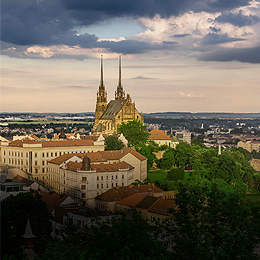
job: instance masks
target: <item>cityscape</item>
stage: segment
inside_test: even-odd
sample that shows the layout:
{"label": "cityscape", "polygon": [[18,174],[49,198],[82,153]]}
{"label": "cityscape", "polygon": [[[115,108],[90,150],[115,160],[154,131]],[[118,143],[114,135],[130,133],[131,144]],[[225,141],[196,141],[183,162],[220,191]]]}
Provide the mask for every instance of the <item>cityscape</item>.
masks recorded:
{"label": "cityscape", "polygon": [[1,260],[108,259],[177,259],[260,259],[260,80],[258,72],[260,68],[260,4],[259,0],[211,1],[158,1],[126,2],[47,0],[17,1],[4,0],[1,4],[1,61],[0,148]]}

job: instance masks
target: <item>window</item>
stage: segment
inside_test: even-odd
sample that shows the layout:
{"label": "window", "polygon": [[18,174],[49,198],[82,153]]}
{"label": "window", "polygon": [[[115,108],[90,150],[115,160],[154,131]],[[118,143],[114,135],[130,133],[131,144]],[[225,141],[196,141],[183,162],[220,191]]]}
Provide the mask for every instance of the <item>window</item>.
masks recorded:
{"label": "window", "polygon": [[103,184],[101,184],[101,188],[103,188]]}
{"label": "window", "polygon": [[23,165],[23,160],[21,160],[21,165]]}
{"label": "window", "polygon": [[35,173],[38,173],[38,169],[35,169]]}
{"label": "window", "polygon": [[42,161],[42,165],[46,164],[44,163],[46,162]]}
{"label": "window", "polygon": [[118,186],[118,183],[116,183],[116,186]]}
{"label": "window", "polygon": [[51,157],[53,157],[53,153],[51,153]]}
{"label": "window", "polygon": [[113,174],[112,176],[112,181],[113,179]]}
{"label": "window", "polygon": [[42,173],[46,172],[45,171],[44,167],[43,169],[42,167]]}
{"label": "window", "polygon": [[106,176],[107,181],[108,180],[108,176]]}
{"label": "window", "polygon": [[47,152],[46,156],[49,157],[49,153]]}
{"label": "window", "polygon": [[35,165],[37,165],[37,161],[35,161]]}
{"label": "window", "polygon": [[124,186],[124,183],[122,183],[122,186]]}
{"label": "window", "polygon": [[35,153],[35,157],[37,157],[37,153]]}
{"label": "window", "polygon": [[97,176],[97,180],[99,180],[99,176]]}
{"label": "window", "polygon": [[42,157],[46,156],[44,155],[46,154],[42,153]]}
{"label": "window", "polygon": [[118,178],[117,174],[116,176],[116,180]]}
{"label": "window", "polygon": [[82,181],[85,182],[87,178],[86,177],[82,177]]}
{"label": "window", "polygon": [[108,189],[108,182],[106,186]]}
{"label": "window", "polygon": [[99,188],[99,184],[97,184],[97,188]]}
{"label": "window", "polygon": [[103,176],[101,176],[101,180],[103,180]]}
{"label": "window", "polygon": [[81,188],[82,189],[86,189],[86,185],[82,185]]}
{"label": "window", "polygon": [[81,196],[82,194],[82,198],[86,198],[86,193],[82,193]]}
{"label": "window", "polygon": [[111,187],[113,187],[113,183],[112,182]]}
{"label": "window", "polygon": [[122,175],[122,179],[124,179],[124,175]]}
{"label": "window", "polygon": [[55,157],[57,157],[57,152],[55,152]]}
{"label": "window", "polygon": [[21,157],[23,157],[23,152],[21,152]]}

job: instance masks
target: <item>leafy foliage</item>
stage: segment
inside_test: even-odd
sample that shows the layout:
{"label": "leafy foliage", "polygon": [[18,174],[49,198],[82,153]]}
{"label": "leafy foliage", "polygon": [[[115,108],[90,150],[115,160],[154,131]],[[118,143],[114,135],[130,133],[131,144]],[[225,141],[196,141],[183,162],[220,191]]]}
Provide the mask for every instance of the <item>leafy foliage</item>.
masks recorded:
{"label": "leafy foliage", "polygon": [[[94,260],[113,259],[139,259],[143,260],[147,259],[170,259],[170,252],[168,252],[162,242],[157,240],[157,233],[160,227],[156,225],[151,225],[135,211],[126,213],[121,212],[118,216],[117,214],[107,221],[102,221],[98,219],[93,220],[92,224],[85,226],[84,231],[79,234],[74,233],[74,238],[68,235],[73,233],[68,233],[66,237],[70,238],[65,241],[53,241],[48,247],[41,259],[43,260],[70,259],[90,259]],[[75,244],[75,236],[80,238],[79,244]],[[74,224],[70,223],[69,225],[74,227]],[[69,228],[70,231],[73,228]]]}
{"label": "leafy foliage", "polygon": [[174,168],[169,171],[167,177],[168,180],[183,180],[185,175],[185,173],[184,168],[180,167],[176,168]]}
{"label": "leafy foliage", "polygon": [[43,251],[45,246],[50,238],[51,230],[51,223],[49,219],[49,215],[47,207],[45,203],[41,200],[40,195],[35,197],[30,193],[20,193],[15,196],[11,195],[2,201],[1,206],[1,211],[2,223],[5,223],[2,226],[2,247],[1,254],[3,258],[4,254],[15,257],[18,259],[22,259],[23,255],[23,251],[22,246],[24,242],[23,235],[24,235],[27,221],[27,218],[29,218],[33,234],[36,236],[35,243],[34,241],[35,246],[34,250],[39,253]]}
{"label": "leafy foliage", "polygon": [[150,169],[153,165],[153,163],[156,158],[155,154],[152,152],[154,151],[154,147],[152,145],[138,144],[140,145],[136,146],[136,151],[143,155],[147,158],[147,170],[151,170]]}
{"label": "leafy foliage", "polygon": [[124,148],[125,147],[124,143],[120,140],[119,140],[117,136],[108,136],[105,140],[105,150],[120,150]]}
{"label": "leafy foliage", "polygon": [[123,122],[118,128],[118,133],[123,133],[124,137],[128,140],[128,145],[130,146],[134,146],[138,145],[142,143],[145,144],[150,134],[147,131],[147,126],[142,123],[141,121],[137,120],[132,120],[134,121],[129,121],[126,123]]}
{"label": "leafy foliage", "polygon": [[175,210],[175,221],[176,227],[173,240],[174,246],[173,253],[176,258],[181,260],[192,259],[201,259],[205,260],[220,259],[257,259],[253,252],[254,247],[259,243],[260,225],[260,209],[259,205],[251,204],[244,205],[240,203],[240,198],[237,194],[224,191],[216,183],[206,187],[197,186],[182,186],[179,191],[176,197],[176,202],[179,210]]}

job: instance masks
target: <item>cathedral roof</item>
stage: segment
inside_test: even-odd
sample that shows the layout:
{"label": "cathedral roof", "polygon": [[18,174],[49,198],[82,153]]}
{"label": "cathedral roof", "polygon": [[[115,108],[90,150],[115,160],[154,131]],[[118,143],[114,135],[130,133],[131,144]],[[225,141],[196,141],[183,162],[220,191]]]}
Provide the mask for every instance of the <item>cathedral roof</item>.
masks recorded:
{"label": "cathedral roof", "polygon": [[101,119],[105,119],[112,120],[114,115],[115,114],[116,114],[121,110],[122,106],[126,101],[127,100],[111,100],[107,106],[107,108],[106,110],[103,114],[100,119],[103,120]]}

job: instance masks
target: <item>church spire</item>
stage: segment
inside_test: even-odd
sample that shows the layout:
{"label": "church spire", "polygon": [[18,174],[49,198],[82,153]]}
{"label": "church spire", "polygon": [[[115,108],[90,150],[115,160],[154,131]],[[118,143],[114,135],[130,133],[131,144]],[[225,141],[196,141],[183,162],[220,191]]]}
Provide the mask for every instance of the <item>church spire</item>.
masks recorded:
{"label": "church spire", "polygon": [[119,57],[119,80],[117,88],[117,91],[115,93],[115,99],[118,100],[124,100],[125,98],[125,92],[123,91],[123,87],[121,81],[121,54]]}
{"label": "church spire", "polygon": [[103,55],[101,55],[101,76],[100,81],[99,90],[97,94],[97,102],[99,99],[102,103],[103,102],[107,103],[107,94],[105,90],[105,88],[103,80]]}
{"label": "church spire", "polygon": [[100,87],[103,86],[103,55],[101,55],[101,76],[100,83]]}

